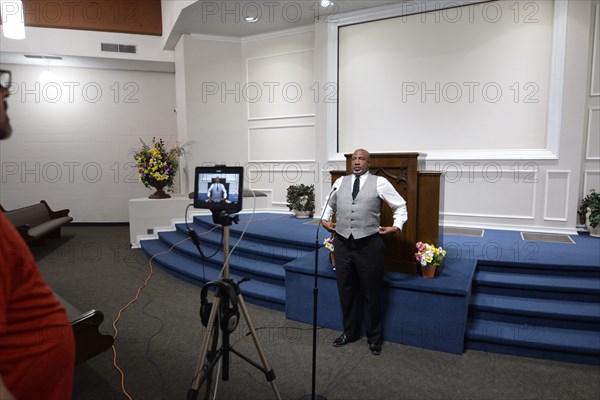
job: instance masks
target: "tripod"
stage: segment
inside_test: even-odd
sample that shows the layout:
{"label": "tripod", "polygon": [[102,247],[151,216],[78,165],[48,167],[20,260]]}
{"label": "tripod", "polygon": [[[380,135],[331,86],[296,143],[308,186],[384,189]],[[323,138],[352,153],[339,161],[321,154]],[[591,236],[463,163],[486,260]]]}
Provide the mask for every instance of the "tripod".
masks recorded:
{"label": "tripod", "polygon": [[[238,283],[229,278],[229,227],[232,221],[237,222],[237,217],[232,217],[227,214],[218,214],[213,211],[213,219],[215,223],[220,223],[223,227],[224,242],[223,247],[224,256],[223,279],[212,283],[216,288],[215,294],[206,325],[206,332],[202,344],[200,357],[192,386],[188,391],[187,400],[196,400],[203,383],[207,382],[205,396],[206,400],[210,394],[213,370],[222,358],[222,379],[226,382],[229,378],[229,354],[233,353],[264,373],[267,380],[270,384],[277,400],[282,400],[274,380],[276,375],[269,366],[257,336],[256,331],[251,321],[247,308],[240,291]],[[231,347],[229,337],[237,326],[237,317],[227,316],[227,310],[229,303],[236,304],[242,312],[261,360],[262,366],[247,357]],[[221,346],[217,349],[219,338],[219,328],[221,328],[222,334]],[[216,323],[218,318],[227,318],[220,321],[222,323]]]}

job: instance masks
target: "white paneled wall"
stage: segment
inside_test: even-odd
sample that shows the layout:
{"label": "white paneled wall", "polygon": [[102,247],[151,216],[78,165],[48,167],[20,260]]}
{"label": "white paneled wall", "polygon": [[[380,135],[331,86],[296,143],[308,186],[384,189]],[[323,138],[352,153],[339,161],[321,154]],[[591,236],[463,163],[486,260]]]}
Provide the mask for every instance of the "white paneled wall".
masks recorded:
{"label": "white paneled wall", "polygon": [[275,209],[285,209],[287,187],[292,184],[315,184],[319,181],[316,152],[314,84],[314,35],[312,29],[291,30],[285,34],[265,35],[244,40],[242,44],[246,80],[245,84],[248,89],[247,102],[248,162],[247,166],[253,178],[250,184],[251,188],[271,192]]}
{"label": "white paneled wall", "polygon": [[45,67],[14,65],[2,65],[13,72],[13,83],[8,110],[14,130],[12,137],[0,143],[0,202],[7,210],[39,202],[43,199],[56,209],[69,208],[76,222],[128,222],[128,201],[132,198],[148,196],[152,192],[139,183],[132,155],[133,150],[140,147],[140,138],[149,143],[153,137],[163,138],[169,146],[176,142],[174,74],[49,66],[52,76],[39,78]]}
{"label": "white paneled wall", "polygon": [[[176,74],[100,69],[50,67],[56,75],[50,82],[40,80],[41,67],[9,65],[16,83],[8,110],[15,128],[14,138],[0,143],[0,204],[9,209],[45,199],[58,208],[69,208],[78,222],[128,221],[127,200],[147,196],[150,192],[139,183],[132,167],[131,150],[138,145],[140,137],[149,140],[156,135],[171,141],[176,137],[196,142],[186,160],[188,172],[196,165],[221,162],[246,166],[248,187],[270,193],[270,209],[285,210],[286,188],[294,183],[316,184],[318,209],[330,184],[328,170],[345,168],[343,154],[337,152],[338,141],[337,120],[338,26],[386,17],[383,9],[373,13],[341,15],[335,20],[310,27],[239,39],[182,36],[174,51]],[[548,97],[547,135],[536,136],[536,143],[521,142],[513,134],[509,144],[485,147],[486,139],[477,136],[477,146],[463,145],[458,138],[443,148],[435,148],[422,162],[422,169],[444,171],[442,219],[445,225],[488,227],[574,233],[578,201],[593,188],[600,190],[600,13],[599,0],[558,1],[552,11],[552,38],[542,34],[538,50],[551,48],[547,92],[562,94]],[[503,17],[513,19],[518,8],[520,21],[547,1],[509,1],[488,4],[507,10]],[[386,97],[401,96],[397,87],[386,87],[387,78],[383,75],[376,100],[386,108]],[[369,150],[391,152],[407,150],[383,140]],[[459,69],[461,82],[469,82],[486,71]],[[517,64],[497,60],[511,77]],[[490,57],[500,53],[493,51],[497,40],[485,42]],[[192,190],[192,173],[184,181],[184,191]],[[388,125],[381,128],[392,133],[402,128]],[[455,2],[430,2],[439,8]],[[431,65],[423,64],[432,70],[453,65]],[[436,119],[433,112],[422,118]],[[360,118],[363,110],[352,111]],[[371,127],[383,123],[378,119]]]}
{"label": "white paneled wall", "polygon": [[589,193],[592,188],[600,193],[600,1],[594,0],[591,7],[591,33],[592,39],[590,44],[589,63],[589,85],[586,91],[588,94],[586,101],[587,116],[584,147],[582,161],[582,170],[583,176],[580,186],[580,199]]}

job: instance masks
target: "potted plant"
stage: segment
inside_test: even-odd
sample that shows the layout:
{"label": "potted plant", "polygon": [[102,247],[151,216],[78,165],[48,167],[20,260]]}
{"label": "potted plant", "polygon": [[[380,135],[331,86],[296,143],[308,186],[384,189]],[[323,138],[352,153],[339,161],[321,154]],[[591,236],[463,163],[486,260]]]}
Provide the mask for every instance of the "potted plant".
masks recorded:
{"label": "potted plant", "polygon": [[582,199],[578,212],[581,216],[585,216],[585,224],[587,229],[591,236],[600,237],[600,194],[595,191],[595,189],[591,189],[590,193]]}
{"label": "potted plant", "polygon": [[428,243],[418,242],[416,245],[417,252],[415,254],[415,259],[421,267],[423,277],[428,278],[433,278],[436,270],[442,263],[446,254],[446,250],[441,247],[437,247],[434,245]]}
{"label": "potted plant", "polygon": [[288,187],[286,199],[289,210],[293,211],[297,218],[305,218],[312,217],[314,214],[315,204],[314,185],[308,185],[300,184],[298,185],[292,185]]}

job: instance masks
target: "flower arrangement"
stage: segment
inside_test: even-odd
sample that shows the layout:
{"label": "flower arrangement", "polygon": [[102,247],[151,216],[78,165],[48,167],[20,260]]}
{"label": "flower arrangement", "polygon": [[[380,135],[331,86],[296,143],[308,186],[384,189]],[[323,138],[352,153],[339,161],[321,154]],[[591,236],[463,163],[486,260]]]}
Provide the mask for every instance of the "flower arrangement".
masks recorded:
{"label": "flower arrangement", "polygon": [[185,153],[184,146],[180,146],[176,145],[168,151],[162,138],[157,141],[154,137],[150,146],[140,139],[142,145],[141,149],[134,151],[134,157],[139,175],[139,181],[143,183],[145,187],[165,187],[173,191],[174,178],[179,165],[179,157]]}
{"label": "flower arrangement", "polygon": [[332,235],[332,236],[325,239],[323,243],[325,247],[325,248],[329,250],[329,259],[330,263],[332,266],[332,270],[335,271],[336,269],[335,265],[334,252],[334,235]]}
{"label": "flower arrangement", "polygon": [[418,242],[416,245],[417,253],[415,253],[415,259],[423,268],[428,269],[433,265],[440,265],[442,262],[446,254],[446,250],[441,247],[436,247],[433,245],[426,243]]}

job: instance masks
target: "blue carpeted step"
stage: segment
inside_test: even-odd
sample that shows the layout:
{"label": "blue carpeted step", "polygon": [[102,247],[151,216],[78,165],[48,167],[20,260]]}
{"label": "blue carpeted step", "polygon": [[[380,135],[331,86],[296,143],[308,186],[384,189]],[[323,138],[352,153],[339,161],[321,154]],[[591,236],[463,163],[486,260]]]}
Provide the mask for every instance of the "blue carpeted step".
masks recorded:
{"label": "blue carpeted step", "polygon": [[[300,249],[306,251],[313,251],[315,246],[315,238],[317,226],[309,225],[305,220],[301,220],[285,215],[273,218],[262,218],[261,214],[255,215],[253,220],[249,220],[250,215],[240,215],[240,224],[231,225],[230,230],[230,237],[235,238],[239,237],[246,227],[246,224],[250,224],[244,235],[244,238],[251,238],[291,248]],[[199,226],[203,226],[205,230],[212,229],[214,226],[211,216],[195,216],[193,222]],[[284,237],[278,236],[275,232],[281,234],[282,225],[288,230],[293,230],[289,236]],[[318,242],[321,247],[324,237],[329,236],[329,233],[321,229]]]}
{"label": "blue carpeted step", "polygon": [[586,277],[566,276],[515,274],[500,272],[476,271],[474,278],[476,286],[491,286],[518,289],[521,290],[563,292],[567,293],[574,292],[584,293],[594,295],[600,295],[600,280]]}
{"label": "blue carpeted step", "polygon": [[484,261],[478,263],[474,276],[469,308],[469,316],[466,334],[466,347],[471,349],[597,365],[600,364],[600,278],[597,267],[587,266],[564,266],[545,264],[534,265],[530,264],[504,263]]}
{"label": "blue carpeted step", "polygon": [[[261,280],[270,283],[284,285],[285,277],[285,271],[282,263],[271,262],[268,258],[258,259],[245,257],[245,253],[240,251],[239,247],[232,253],[230,253],[229,266],[230,272],[238,274],[252,279]],[[159,233],[160,240],[170,247],[176,244],[175,250],[196,261],[197,264],[204,262],[219,268],[223,266],[223,252],[219,250],[215,253],[215,248],[203,248],[203,252],[208,256],[214,254],[214,257],[207,259],[203,259],[194,245],[191,240],[181,241],[186,238],[183,234],[173,231]]]}
{"label": "blue carpeted step", "polygon": [[490,343],[471,340],[467,342],[465,348],[471,350],[475,350],[509,355],[521,357],[526,357],[551,360],[562,362],[567,362],[581,364],[586,364],[596,366],[600,366],[600,356],[595,354],[564,352],[565,351],[538,349],[531,347],[521,347],[498,343]]}
{"label": "blue carpeted step", "polygon": [[560,300],[523,298],[508,296],[491,295],[483,293],[476,293],[471,296],[468,319],[472,324],[480,321],[497,322],[504,322],[528,326],[564,328],[583,330],[595,330],[600,331],[600,308],[597,303],[577,302],[569,302]]}
{"label": "blue carpeted step", "polygon": [[[258,259],[265,258],[281,260],[283,264],[294,260],[310,252],[304,248],[284,243],[274,243],[261,238],[257,238],[249,235],[245,235],[242,241],[237,247],[236,251],[240,251],[250,258],[255,257]],[[205,246],[209,248],[221,247],[222,233],[221,228],[210,231],[207,225],[201,225],[193,223],[188,225],[198,233],[203,248]],[[188,236],[186,224],[176,224],[176,230],[186,236]],[[236,244],[239,237],[230,235],[230,246],[232,247]]]}
{"label": "blue carpeted step", "polygon": [[600,304],[596,303],[579,302],[545,299],[523,298],[507,296],[495,295],[477,293],[471,295],[470,305],[472,309],[508,314],[524,315],[545,318],[576,320],[595,322],[600,322]]}
{"label": "blue carpeted step", "polygon": [[591,355],[600,357],[600,331],[594,330],[578,330],[565,328],[530,326],[505,322],[480,320],[468,324],[465,335],[467,339],[467,347],[472,348],[474,343],[479,343],[478,348],[482,350],[482,344],[487,343],[491,352],[494,345],[511,346],[518,348],[529,348],[539,350]]}
{"label": "blue carpeted step", "polygon": [[[198,260],[183,253],[175,251],[168,251],[173,247],[160,240],[141,240],[140,244],[144,252],[150,257],[156,254],[160,254],[153,258],[153,262],[175,276],[190,283],[200,286],[209,281],[219,279],[220,267],[214,267],[207,263],[204,268],[198,264]],[[241,293],[248,302],[275,309],[281,311],[285,310],[285,287],[279,284],[274,284],[256,281],[251,280],[240,285]],[[239,281],[245,277],[230,270],[230,278]]]}
{"label": "blue carpeted step", "polygon": [[600,279],[600,270],[599,266],[591,265],[560,265],[544,263],[532,263],[502,262],[486,260],[479,260],[477,267],[477,271],[488,272],[494,272],[515,274],[565,276],[570,277],[591,278]]}

